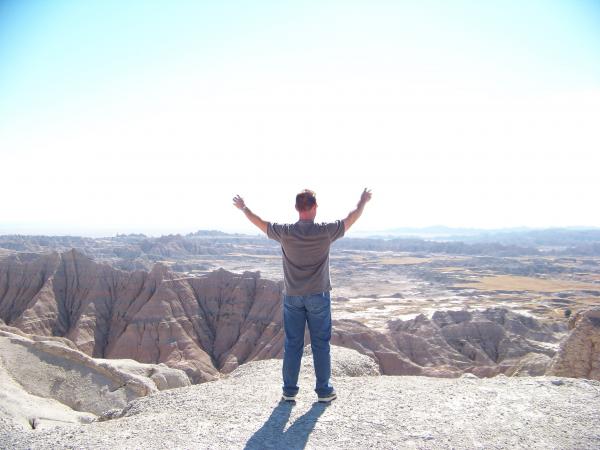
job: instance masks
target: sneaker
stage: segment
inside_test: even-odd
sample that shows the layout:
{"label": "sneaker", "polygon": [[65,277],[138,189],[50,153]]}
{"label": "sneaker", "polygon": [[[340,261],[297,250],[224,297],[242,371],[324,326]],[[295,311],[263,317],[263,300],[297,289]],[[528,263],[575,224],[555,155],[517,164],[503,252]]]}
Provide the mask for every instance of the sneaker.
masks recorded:
{"label": "sneaker", "polygon": [[290,402],[295,402],[296,398],[296,395],[288,395],[284,393],[283,392],[281,400],[283,401]]}
{"label": "sneaker", "polygon": [[333,390],[330,394],[323,396],[319,396],[318,398],[318,402],[321,403],[325,403],[329,404],[330,403],[337,398],[336,392],[334,391]]}

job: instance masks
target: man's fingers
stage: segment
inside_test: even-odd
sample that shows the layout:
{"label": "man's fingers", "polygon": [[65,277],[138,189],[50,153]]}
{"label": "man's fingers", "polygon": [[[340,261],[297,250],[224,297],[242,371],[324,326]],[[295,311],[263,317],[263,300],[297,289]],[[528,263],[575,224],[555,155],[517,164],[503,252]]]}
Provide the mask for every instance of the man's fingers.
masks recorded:
{"label": "man's fingers", "polygon": [[238,209],[242,209],[245,205],[245,203],[241,196],[238,193],[233,199],[233,205],[237,207]]}
{"label": "man's fingers", "polygon": [[236,195],[233,199],[233,205],[239,208],[243,201],[239,195]]}

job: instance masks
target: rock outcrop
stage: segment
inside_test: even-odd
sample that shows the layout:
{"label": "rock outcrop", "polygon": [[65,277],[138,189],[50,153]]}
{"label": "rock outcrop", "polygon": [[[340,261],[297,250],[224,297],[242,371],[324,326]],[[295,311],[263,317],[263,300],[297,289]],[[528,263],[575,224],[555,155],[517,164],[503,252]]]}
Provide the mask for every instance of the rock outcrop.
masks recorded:
{"label": "rock outcrop", "polygon": [[59,422],[80,422],[87,421],[109,409],[122,408],[131,400],[167,389],[189,386],[191,382],[184,372],[161,365],[144,365],[131,360],[100,360],[92,358],[66,344],[59,338],[49,338],[13,333],[12,328],[2,325],[0,329],[0,398],[5,398],[0,409],[0,415],[11,417],[23,426],[35,428]]}
{"label": "rock outcrop", "polygon": [[[281,374],[279,361],[257,361],[243,365],[229,376],[217,381],[164,392],[133,400],[111,420],[78,426],[56,427],[50,430],[12,430],[9,423],[0,428],[0,441],[3,447],[14,449],[83,448],[106,449],[157,449],[172,448],[255,449],[279,448],[286,449],[394,449],[398,448],[439,449],[517,448],[538,449],[598,449],[600,422],[600,381],[549,377],[501,377],[478,379],[473,376],[450,379],[404,376],[336,376],[332,380],[339,397],[328,406],[316,402],[314,374],[309,364],[304,366],[299,378],[300,389],[295,404],[281,401]],[[334,347],[334,360],[338,356]]]}
{"label": "rock outcrop", "polygon": [[66,405],[52,398],[48,398],[32,395],[6,371],[0,363],[0,440],[3,444],[1,448],[7,448],[2,437],[2,432],[12,428],[21,432],[28,429],[38,429],[67,424],[88,423],[95,419],[94,414],[74,410]]}
{"label": "rock outcrop", "polygon": [[548,369],[547,374],[566,377],[581,378],[585,378],[595,380],[600,380],[600,308],[578,312],[569,319],[568,325],[570,333],[566,339],[562,341],[559,349]]}

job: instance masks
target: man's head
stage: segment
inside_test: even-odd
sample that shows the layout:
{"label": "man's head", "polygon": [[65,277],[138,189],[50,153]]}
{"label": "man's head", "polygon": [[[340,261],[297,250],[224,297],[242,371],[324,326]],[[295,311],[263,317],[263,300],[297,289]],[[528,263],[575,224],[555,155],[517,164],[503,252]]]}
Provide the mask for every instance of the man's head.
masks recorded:
{"label": "man's head", "polygon": [[306,189],[296,195],[296,202],[295,206],[300,215],[300,220],[312,220],[316,215],[317,204],[316,197],[316,192]]}

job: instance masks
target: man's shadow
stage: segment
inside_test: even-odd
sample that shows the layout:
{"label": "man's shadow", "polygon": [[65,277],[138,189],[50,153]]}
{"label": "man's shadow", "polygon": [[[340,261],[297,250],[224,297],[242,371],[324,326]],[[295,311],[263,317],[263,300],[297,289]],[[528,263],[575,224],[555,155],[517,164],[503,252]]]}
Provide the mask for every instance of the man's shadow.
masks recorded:
{"label": "man's shadow", "polygon": [[290,417],[294,402],[289,402],[281,401],[273,410],[270,416],[260,429],[256,431],[246,444],[245,449],[281,448],[292,449],[303,449],[306,445],[310,434],[313,430],[319,417],[321,416],[327,407],[327,405],[322,403],[314,402],[309,410],[295,421],[288,429],[284,431],[285,427]]}

